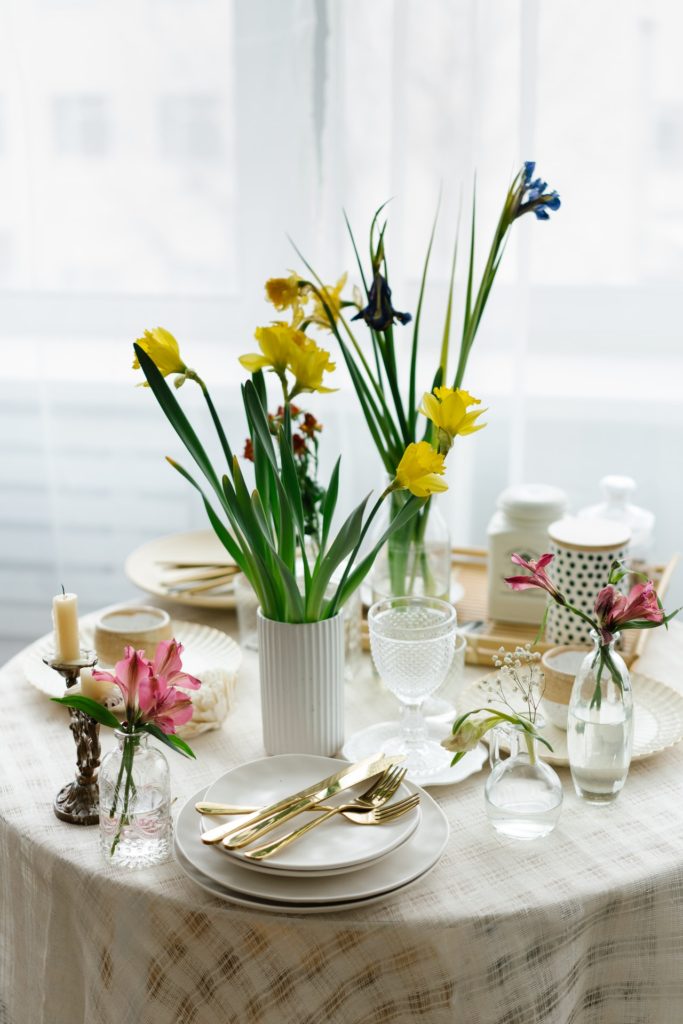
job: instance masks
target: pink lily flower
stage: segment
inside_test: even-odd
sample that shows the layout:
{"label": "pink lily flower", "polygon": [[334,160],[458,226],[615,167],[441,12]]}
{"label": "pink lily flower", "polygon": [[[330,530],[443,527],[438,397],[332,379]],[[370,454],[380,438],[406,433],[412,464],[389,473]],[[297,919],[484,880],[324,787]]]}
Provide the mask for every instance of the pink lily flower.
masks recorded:
{"label": "pink lily flower", "polygon": [[147,678],[141,682],[138,693],[138,697],[140,712],[140,720],[144,723],[154,724],[165,733],[175,733],[178,726],[183,725],[191,719],[193,714],[192,700],[180,691],[168,685],[166,680],[151,673]]}
{"label": "pink lily flower", "polygon": [[511,556],[511,562],[527,570],[530,575],[508,577],[504,580],[512,589],[520,591],[532,588],[539,588],[545,590],[560,604],[564,604],[565,600],[547,575],[545,568],[555,557],[549,553],[542,554],[538,560],[526,560],[516,553]]}
{"label": "pink lily flower", "polygon": [[151,667],[144,655],[144,650],[137,651],[131,646],[126,646],[124,658],[115,664],[114,673],[98,670],[93,670],[93,679],[114,683],[120,690],[129,713],[134,710],[141,685],[151,676]]}
{"label": "pink lily flower", "polygon": [[153,675],[165,680],[168,686],[180,686],[186,689],[197,690],[201,685],[201,681],[182,670],[181,655],[183,651],[183,645],[174,639],[170,641],[163,641],[158,644],[152,666]]}
{"label": "pink lily flower", "polygon": [[612,585],[603,586],[597,597],[594,607],[601,630],[611,633],[616,632],[627,623],[637,621],[663,622],[664,614],[657,601],[657,597],[652,581],[635,584],[627,596],[622,594]]}

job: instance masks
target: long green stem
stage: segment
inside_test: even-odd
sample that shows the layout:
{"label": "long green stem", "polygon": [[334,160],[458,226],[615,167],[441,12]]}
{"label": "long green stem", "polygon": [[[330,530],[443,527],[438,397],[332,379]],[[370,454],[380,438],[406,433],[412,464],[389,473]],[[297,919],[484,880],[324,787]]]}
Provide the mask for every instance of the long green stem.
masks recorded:
{"label": "long green stem", "polygon": [[336,608],[337,596],[342,593],[347,580],[352,569],[359,551],[366,536],[370,526],[383,502],[387,495],[391,493],[394,488],[393,482],[384,490],[377,500],[365,522],[360,532],[359,538],[357,543],[347,560],[340,582],[337,588],[333,606],[335,613],[338,609]]}
{"label": "long green stem", "polygon": [[136,791],[133,780],[133,765],[137,740],[131,735],[125,738],[123,744],[121,767],[118,776],[110,818],[113,818],[118,807],[118,799],[122,774],[125,774],[125,781],[123,803],[123,807],[119,816],[117,830],[110,849],[110,856],[113,857],[120,840],[123,829],[128,823],[128,812],[131,793]]}

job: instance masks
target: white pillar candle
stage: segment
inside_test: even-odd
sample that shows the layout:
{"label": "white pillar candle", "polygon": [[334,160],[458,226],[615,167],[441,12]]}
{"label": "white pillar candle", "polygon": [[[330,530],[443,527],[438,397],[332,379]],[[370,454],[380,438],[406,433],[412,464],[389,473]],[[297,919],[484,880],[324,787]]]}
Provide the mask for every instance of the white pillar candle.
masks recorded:
{"label": "white pillar candle", "polygon": [[62,662],[70,662],[77,661],[80,656],[80,644],[78,628],[78,615],[77,594],[63,593],[56,595],[53,599],[53,620],[55,631],[55,657]]}
{"label": "white pillar candle", "polygon": [[90,698],[102,704],[110,698],[116,698],[120,691],[116,685],[107,681],[99,680],[95,679],[89,669],[82,669],[80,675],[80,690],[82,695]]}

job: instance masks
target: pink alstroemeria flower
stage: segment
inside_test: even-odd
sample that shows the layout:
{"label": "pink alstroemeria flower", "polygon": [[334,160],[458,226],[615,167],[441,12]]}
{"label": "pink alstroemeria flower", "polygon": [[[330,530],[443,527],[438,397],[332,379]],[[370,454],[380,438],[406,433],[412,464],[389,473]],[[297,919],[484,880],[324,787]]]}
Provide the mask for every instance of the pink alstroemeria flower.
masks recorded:
{"label": "pink alstroemeria flower", "polygon": [[151,673],[146,680],[142,680],[138,692],[138,698],[141,722],[155,725],[165,733],[175,733],[177,727],[186,723],[192,718],[193,708],[191,699],[173,686],[169,686],[166,680]]}
{"label": "pink alstroemeria flower", "polygon": [[619,631],[625,624],[637,621],[663,622],[664,614],[658,603],[652,580],[647,582],[635,584],[627,596],[622,594],[612,585],[607,585],[600,590],[595,602],[594,609],[601,631],[612,634]]}
{"label": "pink alstroemeria flower", "polygon": [[94,679],[114,683],[120,689],[127,709],[134,709],[136,704],[140,687],[142,683],[149,679],[152,670],[150,664],[145,657],[144,650],[137,651],[131,646],[126,646],[123,659],[116,663],[114,673],[94,669],[92,673]]}
{"label": "pink alstroemeria flower", "polygon": [[555,557],[549,553],[542,554],[537,561],[524,559],[516,553],[511,556],[511,562],[527,570],[531,575],[507,577],[504,581],[514,590],[524,590],[532,588],[539,588],[545,590],[560,604],[564,604],[565,600],[547,575],[545,568]]}
{"label": "pink alstroemeria flower", "polygon": [[152,666],[153,675],[164,680],[168,686],[178,686],[188,689],[197,690],[201,685],[201,681],[182,670],[181,655],[184,649],[183,645],[174,639],[170,641],[163,641],[158,644]]}

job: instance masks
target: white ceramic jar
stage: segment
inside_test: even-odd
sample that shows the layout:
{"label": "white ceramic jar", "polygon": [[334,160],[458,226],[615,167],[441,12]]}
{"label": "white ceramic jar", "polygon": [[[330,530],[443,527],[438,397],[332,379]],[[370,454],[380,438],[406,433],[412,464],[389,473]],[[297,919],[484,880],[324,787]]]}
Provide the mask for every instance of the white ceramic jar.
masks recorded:
{"label": "white ceramic jar", "polygon": [[652,555],[655,514],[632,503],[631,498],[636,489],[636,482],[629,476],[609,475],[602,478],[600,485],[603,495],[603,501],[596,505],[589,506],[579,511],[578,516],[582,518],[596,518],[613,520],[627,526],[631,534],[631,539],[628,552],[629,563],[649,564]]}
{"label": "white ceramic jar", "polygon": [[[593,518],[567,517],[550,525],[548,529],[549,544],[548,549],[555,557],[547,571],[551,579],[572,605],[588,615],[592,615],[594,602],[600,589],[607,584],[610,568],[614,560],[623,561],[626,557],[630,540],[630,532],[627,526],[616,521]],[[566,609],[550,602],[545,639],[556,644],[590,643],[590,627],[580,618]]]}
{"label": "white ceramic jar", "polygon": [[497,509],[488,526],[489,567],[488,574],[488,615],[495,620],[540,625],[544,611],[546,594],[536,589],[514,592],[504,583],[505,577],[520,573],[510,560],[513,553],[535,560],[548,549],[547,527],[564,514],[567,506],[566,494],[559,488],[543,484],[523,484],[508,488],[499,496]]}

